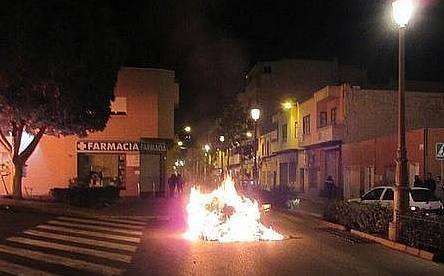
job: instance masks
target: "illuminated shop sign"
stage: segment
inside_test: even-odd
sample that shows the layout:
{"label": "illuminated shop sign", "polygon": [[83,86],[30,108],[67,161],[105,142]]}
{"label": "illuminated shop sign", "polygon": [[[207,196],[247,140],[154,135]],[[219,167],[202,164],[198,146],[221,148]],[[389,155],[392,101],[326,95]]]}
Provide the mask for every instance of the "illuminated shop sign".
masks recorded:
{"label": "illuminated shop sign", "polygon": [[77,141],[77,151],[80,152],[140,152],[161,153],[167,151],[167,146],[166,142],[158,141],[145,141],[141,142],[129,141]]}

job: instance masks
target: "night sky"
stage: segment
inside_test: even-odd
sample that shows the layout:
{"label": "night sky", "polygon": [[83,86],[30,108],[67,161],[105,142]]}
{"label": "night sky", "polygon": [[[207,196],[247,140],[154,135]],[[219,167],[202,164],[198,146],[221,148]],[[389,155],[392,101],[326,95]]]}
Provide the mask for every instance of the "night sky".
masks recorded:
{"label": "night sky", "polygon": [[[181,104],[176,116],[178,125],[186,123],[195,124],[204,118],[213,119],[220,111],[222,106],[242,90],[242,76],[256,61],[286,58],[339,59],[340,63],[361,66],[368,69],[369,81],[375,83],[384,83],[397,78],[396,68],[397,60],[397,30],[391,18],[391,1],[373,0],[310,1],[296,0],[289,1],[283,0],[164,0],[146,1],[126,1],[112,6],[119,32],[127,42],[127,54],[126,65],[161,67],[175,70],[181,86]],[[444,0],[419,0],[420,6],[410,24],[407,35],[406,78],[420,80],[444,80]]]}

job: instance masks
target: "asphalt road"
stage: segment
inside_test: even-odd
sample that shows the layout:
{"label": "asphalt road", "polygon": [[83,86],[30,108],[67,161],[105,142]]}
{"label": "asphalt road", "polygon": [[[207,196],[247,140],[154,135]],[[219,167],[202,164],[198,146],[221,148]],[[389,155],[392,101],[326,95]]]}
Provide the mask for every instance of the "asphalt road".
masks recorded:
{"label": "asphalt road", "polygon": [[269,214],[265,221],[290,238],[283,241],[220,244],[216,242],[190,242],[181,238],[184,227],[179,214],[169,222],[137,219],[112,219],[108,218],[90,219],[75,217],[54,217],[36,214],[2,212],[0,214],[0,275],[125,275],[444,275],[444,265],[420,259],[403,253],[397,252],[367,241],[355,238],[346,233],[323,227],[311,219],[302,217],[291,217],[278,213]]}
{"label": "asphalt road", "polygon": [[282,214],[269,214],[269,222],[282,233],[292,238],[282,241],[222,244],[215,242],[192,242],[184,241],[180,235],[179,227],[175,229],[160,226],[147,229],[142,246],[135,259],[134,265],[127,271],[127,275],[444,275],[444,265],[431,262],[389,249],[365,240],[355,238],[347,233],[326,228],[319,225],[312,219],[300,217],[292,217]]}

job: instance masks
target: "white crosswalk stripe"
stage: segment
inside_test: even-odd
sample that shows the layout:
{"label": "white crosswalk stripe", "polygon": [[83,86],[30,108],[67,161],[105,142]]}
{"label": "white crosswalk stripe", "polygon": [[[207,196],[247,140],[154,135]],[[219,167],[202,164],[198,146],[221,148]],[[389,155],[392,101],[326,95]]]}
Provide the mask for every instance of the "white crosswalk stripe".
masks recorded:
{"label": "white crosswalk stripe", "polygon": [[[61,267],[82,271],[82,275],[94,274],[111,275],[120,275],[126,271],[124,264],[130,264],[141,240],[142,232],[147,223],[128,219],[111,220],[98,218],[70,217],[63,216],[51,220],[44,224],[38,225],[31,229],[26,230],[20,235],[7,238],[5,242],[0,243],[0,274],[42,276],[63,275],[65,271],[59,272]],[[10,259],[15,256],[22,260],[15,263]],[[28,266],[24,260],[32,260]],[[45,263],[45,266],[39,266],[39,263]],[[5,261],[4,256],[9,256]]]}
{"label": "white crosswalk stripe", "polygon": [[50,230],[58,231],[67,233],[80,234],[93,237],[105,238],[109,239],[138,243],[140,242],[140,238],[116,235],[110,234],[106,234],[99,232],[92,231],[86,230],[74,229],[66,227],[55,226],[49,225],[39,225],[35,228]]}
{"label": "white crosswalk stripe", "polygon": [[75,269],[80,268],[91,272],[98,273],[104,275],[121,275],[124,271],[121,269],[99,264],[91,263],[86,261],[50,254],[32,250],[15,247],[4,245],[0,245],[0,252],[14,255],[30,259],[44,262],[54,264],[58,264]]}
{"label": "white crosswalk stripe", "polygon": [[37,276],[54,276],[57,274],[54,274],[47,272],[31,268],[13,263],[7,261],[1,260],[0,261],[0,274],[5,273],[15,275]]}
{"label": "white crosswalk stripe", "polygon": [[143,229],[143,226],[135,225],[130,225],[122,223],[118,223],[110,222],[95,220],[87,219],[83,219],[68,217],[59,217],[58,220],[69,221],[91,224],[107,226],[116,227],[120,227],[126,229],[140,230]]}
{"label": "white crosswalk stripe", "polygon": [[53,249],[70,252],[77,253],[99,257],[122,262],[130,263],[132,258],[131,256],[98,250],[80,247],[60,244],[56,243],[19,237],[11,237],[6,240],[11,241],[18,243],[40,247]]}
{"label": "white crosswalk stripe", "polygon": [[23,232],[25,234],[43,238],[48,238],[54,240],[63,241],[67,241],[76,243],[80,244],[89,245],[93,244],[93,245],[106,248],[122,250],[123,251],[135,252],[138,248],[136,246],[124,244],[98,240],[91,239],[78,237],[67,235],[58,234],[33,230],[28,230]]}
{"label": "white crosswalk stripe", "polygon": [[48,224],[64,226],[73,227],[79,227],[85,229],[96,230],[103,231],[107,231],[115,233],[132,235],[141,236],[143,233],[140,231],[129,230],[113,228],[109,227],[100,226],[88,225],[80,223],[75,223],[67,222],[56,220],[52,220],[48,222]]}

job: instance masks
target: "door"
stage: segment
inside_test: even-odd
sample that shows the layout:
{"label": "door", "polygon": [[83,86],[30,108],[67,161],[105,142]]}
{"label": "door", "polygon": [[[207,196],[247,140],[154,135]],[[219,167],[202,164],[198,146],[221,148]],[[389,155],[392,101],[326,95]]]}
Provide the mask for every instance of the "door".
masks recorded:
{"label": "door", "polygon": [[338,164],[339,166],[338,157],[338,151],[336,150],[327,150],[326,152],[325,150],[326,171],[325,176],[332,176],[333,179],[336,185],[338,182]]}
{"label": "door", "polygon": [[288,185],[288,163],[280,163],[279,166],[279,182],[281,187],[289,186]]}
{"label": "door", "polygon": [[148,194],[152,194],[157,191],[160,191],[161,169],[161,164],[160,166],[161,159],[161,155],[147,154],[141,154],[140,161],[141,162],[140,167],[140,196],[145,196]]}

